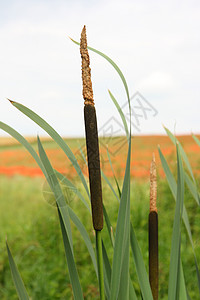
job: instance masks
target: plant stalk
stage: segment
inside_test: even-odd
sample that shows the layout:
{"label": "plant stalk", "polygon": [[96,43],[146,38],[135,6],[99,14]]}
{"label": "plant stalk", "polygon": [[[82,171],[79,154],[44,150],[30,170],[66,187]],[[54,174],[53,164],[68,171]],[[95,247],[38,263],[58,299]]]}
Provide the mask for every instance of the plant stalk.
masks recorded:
{"label": "plant stalk", "polygon": [[97,266],[98,264],[98,275],[100,295],[100,299],[105,300],[104,289],[103,264],[102,248],[102,244],[101,231],[103,228],[103,206],[102,197],[101,174],[100,165],[99,146],[97,125],[96,112],[94,104],[91,76],[90,61],[87,46],[86,29],[84,25],[81,35],[80,50],[82,61],[82,76],[83,88],[84,108],[84,113],[85,127],[86,139],[87,153],[88,165],[89,177],[90,189],[92,212],[92,216],[93,226],[95,230],[96,238]]}
{"label": "plant stalk", "polygon": [[153,297],[154,300],[158,300],[159,280],[159,274],[158,241],[158,216],[156,204],[157,192],[157,185],[156,170],[155,157],[153,153],[153,159],[151,164],[150,175],[150,203],[149,224],[149,279]]}
{"label": "plant stalk", "polygon": [[98,272],[99,287],[100,293],[100,300],[104,300],[105,298],[104,289],[104,285],[103,268],[103,263],[102,246],[101,231],[96,230],[95,232],[96,234],[96,248],[97,254]]}

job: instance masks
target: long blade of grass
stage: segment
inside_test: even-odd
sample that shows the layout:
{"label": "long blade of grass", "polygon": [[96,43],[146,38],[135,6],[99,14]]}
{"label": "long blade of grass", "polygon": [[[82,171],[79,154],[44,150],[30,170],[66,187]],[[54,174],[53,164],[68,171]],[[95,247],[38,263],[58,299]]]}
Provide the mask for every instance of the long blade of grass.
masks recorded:
{"label": "long blade of grass", "polygon": [[122,120],[126,134],[128,140],[129,138],[129,132],[125,116],[124,117],[124,113],[123,113],[119,104],[113,95],[110,90],[108,91],[110,96],[118,111]]}
{"label": "long blade of grass", "polygon": [[77,173],[80,178],[87,193],[89,198],[89,192],[87,184],[85,180],[85,178],[79,165],[76,158],[71,150],[62,138],[47,122],[34,112],[28,108],[21,104],[10,100],[11,104],[37,124],[51,136],[53,140],[57,143],[67,156],[71,162],[77,172]]}
{"label": "long blade of grass", "polygon": [[125,241],[126,248],[124,250],[124,257],[121,270],[121,275],[119,289],[118,298],[116,299],[127,300],[129,299],[129,272],[126,271],[129,270],[129,242]]}
{"label": "long blade of grass", "polygon": [[[111,284],[111,300],[117,299],[119,291],[120,280],[122,268],[122,265],[124,257],[124,251],[126,248],[130,238],[129,234],[130,214],[130,169],[131,147],[131,138],[129,141],[129,147],[127,159],[126,168],[121,198],[119,210],[117,222],[115,242],[114,249],[112,269]],[[129,270],[124,270],[123,275],[126,276],[125,272],[129,272]]]}
{"label": "long blade of grass", "polygon": [[73,246],[71,229],[69,217],[68,209],[65,202],[64,196],[53,168],[52,167],[44,150],[39,137],[38,138],[38,143],[39,155],[48,175],[48,181],[53,192],[56,200],[60,222],[62,232],[63,240],[68,266],[69,273],[73,291],[74,298],[78,300],[83,298],[82,290],[81,287],[76,266],[74,259],[73,250]]}
{"label": "long blade of grass", "polygon": [[[121,189],[120,188],[116,177],[114,171],[112,164],[112,163],[108,149],[107,147],[107,154],[109,161],[110,165],[113,175],[115,181],[119,196],[121,199]],[[119,199],[118,196],[117,198]]]}
{"label": "long blade of grass", "polygon": [[181,234],[181,223],[183,207],[184,197],[184,173],[180,154],[179,145],[177,145],[177,163],[178,173],[177,194],[175,212],[172,237],[171,255],[170,262],[169,278],[168,295],[168,299],[171,300],[176,300],[177,290],[180,273],[179,265],[180,257]]}
{"label": "long blade of grass", "polygon": [[93,263],[96,274],[98,274],[97,270],[97,266],[95,254],[90,238],[84,226],[78,217],[72,209],[68,206],[69,215],[72,221],[75,225],[79,231],[84,241],[90,255]]}
{"label": "long blade of grass", "polygon": [[109,260],[105,246],[102,240],[102,251],[103,255],[104,271],[104,280],[105,290],[107,298],[108,299],[110,299],[110,290],[111,274],[111,268]]}
{"label": "long blade of grass", "polygon": [[81,286],[79,280],[75,262],[74,259],[74,258],[70,244],[70,242],[66,231],[65,226],[63,222],[63,219],[60,212],[60,208],[58,206],[58,211],[61,228],[63,239],[63,240],[68,266],[70,277],[70,279],[72,286],[74,297],[74,299],[81,300],[85,299],[83,297]]}
{"label": "long blade of grass", "polygon": [[[191,166],[186,154],[183,148],[179,142],[179,145],[180,153],[185,163],[192,178],[195,183],[195,180]],[[171,140],[174,144],[175,146],[178,141],[176,137],[172,134],[170,130],[165,127],[164,128],[167,134]]]}
{"label": "long blade of grass", "polygon": [[179,297],[178,299],[184,300],[188,300],[187,290],[186,287],[184,275],[182,264],[182,262],[180,262],[180,280],[179,293]]}
{"label": "long blade of grass", "polygon": [[27,140],[20,134],[18,132],[8,125],[2,122],[0,122],[0,128],[6,132],[14,138],[21,144],[25,147],[32,156],[38,165],[41,169],[43,173],[46,173],[45,169],[37,153],[36,152]]}
{"label": "long blade of grass", "polygon": [[[173,175],[172,175],[171,171],[163,154],[159,146],[158,148],[160,157],[163,168],[169,185],[171,191],[175,201],[176,201],[177,187],[177,185]],[[192,241],[192,235],[190,227],[188,215],[185,206],[183,206],[183,219],[188,235],[192,246],[194,251],[193,239]]]}
{"label": "long blade of grass", "polygon": [[113,187],[111,183],[108,178],[102,170],[101,169],[101,174],[104,179],[110,188],[114,195],[118,201],[119,203],[120,200]]}
{"label": "long blade of grass", "polygon": [[[141,291],[142,291],[143,299],[153,300],[152,294],[149,282],[149,279],[147,274],[146,269],[142,255],[138,242],[133,229],[132,223],[130,221],[130,240],[131,248],[136,268],[136,271],[140,285]],[[120,198],[121,196],[121,191],[117,180],[115,176],[114,171],[108,149],[107,148],[107,153],[109,161],[115,180],[119,195]],[[134,289],[132,289],[132,282],[130,285],[130,292],[132,296],[131,299],[135,299],[133,298],[136,297]],[[119,199],[115,192],[114,191],[114,196],[115,194],[117,200],[119,201]],[[110,189],[113,190],[113,189],[114,188]]]}
{"label": "long blade of grass", "polygon": [[79,198],[85,206],[89,211],[90,213],[91,211],[90,206],[82,194],[76,187],[73,183],[62,174],[56,170],[54,168],[55,173],[57,177],[62,183],[63,184],[68,188],[70,188]]}
{"label": "long blade of grass", "polygon": [[200,140],[194,135],[192,135],[192,136],[196,143],[200,146]]}
{"label": "long blade of grass", "polygon": [[[193,188],[190,183],[191,181],[186,180],[186,184],[187,184],[189,189],[194,197],[194,198],[197,202],[199,206],[200,204],[200,197],[197,188],[196,180],[195,180],[191,166],[186,154],[181,144],[179,142],[180,152],[182,157],[192,178],[193,182]],[[178,140],[177,139],[168,129],[164,127],[165,130],[168,135],[173,143],[175,144]],[[194,195],[195,193],[195,197]]]}
{"label": "long blade of grass", "polygon": [[58,206],[61,211],[61,213],[69,239],[72,250],[73,248],[72,236],[69,215],[66,203],[65,198],[54,170],[45,152],[39,137],[38,138],[38,148],[41,161],[42,162],[47,174],[47,179],[50,185],[50,187],[54,195],[56,202]]}
{"label": "long blade of grass", "polygon": [[186,172],[184,172],[184,175],[185,181],[193,197],[196,201],[199,206],[200,204],[200,199],[199,194],[197,190],[197,188],[194,184],[192,180],[190,178]]}
{"label": "long blade of grass", "polygon": [[138,299],[135,291],[133,285],[131,281],[131,278],[129,278],[129,299],[132,300],[137,300]]}
{"label": "long blade of grass", "polygon": [[142,295],[144,300],[153,300],[153,298],[148,276],[144,262],[139,245],[132,225],[131,223],[130,230],[130,240],[133,258],[134,258],[134,262],[136,267],[136,271],[140,287]]}
{"label": "long blade of grass", "polygon": [[176,199],[177,187],[177,185],[173,175],[172,174],[167,162],[160,148],[160,146],[158,146],[158,148],[159,154],[163,169],[164,169],[164,172],[166,176],[170,189],[174,198],[175,199]]}
{"label": "long blade of grass", "polygon": [[[158,148],[160,157],[163,168],[168,182],[170,188],[175,201],[176,201],[177,187],[176,181],[175,180],[173,176],[162,152],[159,146]],[[188,216],[187,211],[184,204],[183,209],[183,219],[188,235],[192,248],[195,262],[195,266],[197,275],[197,278],[199,291],[200,293],[200,273],[199,271],[197,259],[194,247],[190,225]]]}
{"label": "long blade of grass", "polygon": [[104,220],[105,220],[108,232],[112,247],[113,245],[114,247],[114,236],[112,230],[112,226],[105,207],[103,204],[103,208]]}
{"label": "long blade of grass", "polygon": [[29,297],[25,287],[22,279],[19,272],[14,260],[12,254],[10,250],[7,241],[6,243],[7,251],[8,255],[9,263],[13,280],[15,285],[18,296],[20,300],[29,300]]}

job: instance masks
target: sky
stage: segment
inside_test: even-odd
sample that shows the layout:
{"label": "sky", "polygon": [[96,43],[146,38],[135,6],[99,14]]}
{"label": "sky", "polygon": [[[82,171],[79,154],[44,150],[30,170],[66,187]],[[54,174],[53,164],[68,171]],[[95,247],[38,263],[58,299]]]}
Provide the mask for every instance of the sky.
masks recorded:
{"label": "sky", "polygon": [[[175,134],[200,134],[200,75],[200,1],[155,1],[151,0],[121,1],[116,0],[98,1],[63,1],[59,0],[55,1],[23,1],[9,0],[0,2],[0,120],[11,126],[25,136],[45,135],[44,131],[11,105],[6,98],[19,102],[36,112],[57,130],[64,137],[77,137],[84,136],[84,126],[81,72],[81,60],[79,47],[72,42],[69,37],[79,41],[82,28],[86,24],[88,45],[106,54],[119,66],[127,82],[131,99],[132,123],[132,135],[164,134],[163,124]],[[101,136],[124,134],[122,123],[120,116],[107,91],[110,90],[121,106],[127,121],[130,121],[128,112],[127,97],[122,81],[112,65],[100,56],[90,51],[91,69],[95,103],[97,114],[99,132]],[[6,135],[4,131],[0,130],[0,136]]]}

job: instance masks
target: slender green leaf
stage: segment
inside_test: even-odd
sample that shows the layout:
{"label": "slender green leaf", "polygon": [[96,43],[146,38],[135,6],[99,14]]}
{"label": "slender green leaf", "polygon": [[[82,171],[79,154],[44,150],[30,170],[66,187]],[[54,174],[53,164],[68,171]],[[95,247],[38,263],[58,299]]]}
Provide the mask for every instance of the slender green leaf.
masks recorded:
{"label": "slender green leaf", "polygon": [[137,300],[138,299],[135,292],[133,285],[131,281],[131,278],[129,278],[129,299],[132,300]]}
{"label": "slender green leaf", "polygon": [[[180,153],[187,167],[194,182],[195,182],[195,181],[192,169],[186,154],[183,148],[179,142],[179,145]],[[168,135],[173,143],[174,143],[175,146],[177,141],[178,142],[177,138],[165,127],[164,128],[165,130]]]}
{"label": "slender green leaf", "polygon": [[83,203],[87,209],[88,209],[90,213],[91,211],[90,207],[88,203],[81,193],[72,182],[68,179],[62,174],[59,172],[55,170],[54,170],[57,177],[64,185],[72,190],[79,198]]}
{"label": "slender green leaf", "polygon": [[177,187],[177,186],[176,182],[172,174],[165,158],[161,150],[159,145],[158,148],[158,149],[161,161],[166,177],[174,199],[176,199]]}
{"label": "slender green leaf", "polygon": [[103,255],[104,271],[104,280],[105,290],[107,298],[108,299],[110,299],[110,289],[111,273],[111,268],[110,264],[106,250],[105,246],[102,240],[102,251]]}
{"label": "slender green leaf", "polygon": [[150,285],[148,276],[144,262],[140,248],[132,225],[131,223],[130,230],[130,239],[131,247],[135,265],[136,266],[136,270],[139,283],[142,295],[144,300],[153,300],[153,298]]}
{"label": "slender green leaf", "polygon": [[50,163],[38,136],[38,144],[39,154],[42,162],[46,170],[48,177],[48,181],[53,192],[55,197],[58,209],[59,216],[62,233],[65,250],[66,258],[67,258],[68,268],[74,296],[75,299],[83,299],[83,297],[80,283],[73,254],[73,246],[71,228],[70,224],[68,208],[65,202],[64,196],[55,173]]}
{"label": "slender green leaf", "polygon": [[64,152],[67,156],[71,162],[80,178],[86,191],[89,197],[89,192],[88,187],[83,174],[79,165],[76,158],[71,150],[62,138],[47,122],[34,112],[28,108],[21,104],[10,100],[11,104],[14,106],[33,121],[37,124],[48,133]]}
{"label": "slender green leaf", "polygon": [[193,138],[200,147],[200,140],[194,135],[192,135]]}
{"label": "slender green leaf", "polygon": [[108,178],[102,170],[101,169],[101,174],[104,179],[110,188],[117,200],[120,201],[120,200],[113,187]]}
{"label": "slender green leaf", "polygon": [[38,155],[31,145],[30,144],[24,137],[11,127],[6,124],[2,122],[0,122],[0,128],[9,134],[14,138],[21,144],[25,147],[32,156],[38,165],[41,169],[43,173],[46,173],[45,169]]}
{"label": "slender green leaf", "polygon": [[[133,229],[132,223],[130,221],[130,239],[132,252],[134,259],[137,274],[140,285],[141,291],[142,289],[142,294],[144,299],[153,300],[153,299],[148,277],[143,259],[139,245]],[[121,191],[119,187],[119,185],[115,176],[111,160],[108,149],[107,148],[107,153],[109,161],[115,180],[119,195],[121,198]],[[132,284],[130,281],[130,291],[131,299],[137,298],[136,297],[135,292],[132,286]],[[115,191],[113,192],[119,202],[119,199],[115,192]],[[113,191],[113,188],[110,189]]]}
{"label": "slender green leaf", "polygon": [[193,197],[196,201],[199,206],[200,204],[200,199],[199,194],[197,190],[197,188],[194,184],[192,180],[190,178],[186,172],[184,172],[184,175],[185,181]]}
{"label": "slender green leaf", "polygon": [[79,150],[83,159],[85,164],[86,164],[86,167],[88,165],[87,162],[86,158],[84,154],[80,145],[79,143],[78,148],[79,146]]}
{"label": "slender green leaf", "polygon": [[60,208],[58,206],[58,211],[61,228],[63,239],[66,257],[67,259],[68,266],[70,277],[70,279],[72,286],[74,298],[76,300],[84,300],[81,287],[79,280],[75,262],[74,259],[68,236],[66,231],[65,226],[63,222],[63,219],[60,212]]}
{"label": "slender green leaf", "polygon": [[87,247],[87,248],[92,260],[96,274],[97,274],[97,266],[95,254],[91,241],[87,232],[84,226],[78,217],[72,209],[68,206],[69,215],[71,219],[79,231]]}
{"label": "slender green leaf", "polygon": [[103,204],[103,209],[104,219],[106,223],[107,228],[111,243],[112,246],[114,246],[114,236],[112,230],[112,226],[110,222],[110,220],[107,213],[105,206]]}
{"label": "slender green leaf", "polygon": [[[124,255],[121,271],[121,276],[119,286],[119,291],[118,298],[116,299],[123,300],[128,300],[129,298],[129,272],[126,271],[129,270],[129,242],[125,241],[126,249],[125,247],[123,256]],[[129,241],[129,237],[127,237],[128,239]]]}
{"label": "slender green leaf", "polygon": [[177,145],[177,158],[178,166],[177,164],[178,172],[177,194],[176,203],[175,214],[173,228],[172,239],[171,254],[170,263],[169,278],[168,295],[168,299],[171,300],[176,300],[177,290],[178,286],[178,282],[180,274],[180,268],[179,264],[180,258],[181,233],[181,223],[183,207],[184,197],[184,173],[180,154],[179,145]]}
{"label": "slender green leaf", "polygon": [[129,242],[130,236],[130,231],[129,227],[130,223],[130,169],[131,147],[131,138],[129,141],[129,147],[127,159],[126,168],[121,198],[119,210],[117,224],[115,241],[113,259],[112,269],[111,284],[111,300],[117,299],[119,291],[120,281],[121,276],[127,276],[126,274],[130,270],[123,270],[123,274],[121,274],[123,261],[124,257],[124,252]]}
{"label": "slender green leaf", "polygon": [[46,171],[47,175],[47,179],[50,185],[50,187],[55,197],[56,202],[61,211],[61,215],[62,215],[66,230],[69,237],[70,244],[72,249],[73,249],[72,235],[71,230],[69,215],[66,202],[61,188],[55,172],[51,165],[51,164],[45,152],[39,137],[38,138],[38,146],[40,158]]}
{"label": "slender green leaf", "polygon": [[[177,187],[177,185],[173,175],[172,174],[170,169],[160,148],[159,146],[158,148],[160,157],[163,168],[168,182],[170,188],[175,201],[176,201]],[[183,206],[183,220],[189,237],[193,250],[194,250],[193,240],[192,239],[192,235],[190,227],[188,215],[185,206]]]}
{"label": "slender green leaf", "polygon": [[182,264],[182,261],[180,264],[180,280],[179,293],[179,297],[178,299],[184,300],[188,300],[187,290],[186,287],[184,275]]}
{"label": "slender green leaf", "polygon": [[25,287],[22,279],[19,272],[12,255],[7,242],[6,243],[7,250],[9,261],[10,267],[12,275],[13,280],[15,285],[18,296],[20,300],[29,300],[29,297]]}
{"label": "slender green leaf", "polygon": [[118,111],[122,120],[125,130],[127,138],[128,140],[129,138],[129,132],[127,124],[126,119],[123,112],[122,111],[122,110],[119,104],[113,95],[110,90],[108,91],[110,96]]}
{"label": "slender green leaf", "polygon": [[[175,201],[176,201],[177,187],[176,181],[175,180],[164,157],[159,147],[158,148],[161,161],[166,177],[173,196]],[[198,266],[197,258],[196,257],[192,235],[190,227],[189,220],[188,216],[187,211],[184,204],[183,209],[183,219],[188,235],[192,248],[194,257],[196,270],[197,276],[198,285],[199,291],[200,293],[200,274]]]}
{"label": "slender green leaf", "polygon": [[[116,178],[112,164],[112,163],[108,149],[107,147],[107,155],[109,160],[110,166],[113,174],[113,178],[114,177],[118,192],[120,199],[121,197],[121,192],[118,182]],[[117,196],[117,198],[119,202],[119,198]]]}

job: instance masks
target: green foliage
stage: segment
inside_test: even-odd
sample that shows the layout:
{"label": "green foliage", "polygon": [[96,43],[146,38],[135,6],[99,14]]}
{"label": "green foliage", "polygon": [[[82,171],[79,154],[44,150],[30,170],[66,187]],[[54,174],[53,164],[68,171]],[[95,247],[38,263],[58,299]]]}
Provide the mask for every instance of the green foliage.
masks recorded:
{"label": "green foliage", "polygon": [[[14,282],[20,299],[29,299],[20,273],[24,279],[29,293],[33,299],[71,299],[73,294],[74,299],[99,299],[97,285],[103,279],[98,277],[97,266],[99,262],[94,253],[94,238],[91,233],[91,215],[88,203],[90,199],[88,185],[75,156],[68,145],[56,131],[44,120],[33,111],[19,103],[12,101],[11,104],[46,131],[64,152],[77,172],[81,183],[74,184],[53,169],[41,142],[38,137],[38,155],[33,147],[17,132],[7,125],[1,122],[0,127],[24,145],[40,167],[50,187],[55,200],[56,206],[46,208],[47,204],[43,203],[44,209],[42,218],[38,218],[39,210],[35,209],[35,215],[20,205],[20,214],[25,213],[20,219],[24,227],[20,232],[24,238],[23,232],[26,232],[27,243],[35,235],[36,248],[33,247],[34,243],[30,241],[30,245],[23,253],[13,241],[13,231],[10,232],[9,239],[14,253],[17,249],[22,261],[15,263],[9,247],[7,248],[10,266]],[[146,269],[148,248],[146,241],[148,214],[148,186],[142,185],[141,190],[134,191],[133,198],[131,194],[132,190],[130,174],[131,148],[131,134],[120,106],[110,91],[109,95],[117,108],[123,122],[127,136],[128,144],[128,149],[126,167],[123,183],[119,183],[114,175],[114,182],[112,182],[102,173],[104,180],[104,216],[106,226],[102,233],[103,237],[102,242],[105,293],[106,299],[118,300],[138,299],[142,293],[142,299],[149,300],[153,299]],[[200,203],[196,180],[186,154],[182,146],[177,144],[177,139],[169,130],[165,128],[168,135],[177,148],[177,183],[160,149],[159,150],[161,160],[172,195],[164,183],[160,181],[158,186],[168,191],[159,195],[162,202],[158,211],[161,218],[159,229],[160,247],[160,297],[165,300],[168,294],[168,300],[187,299],[187,293],[195,300],[194,291],[198,285],[200,291],[200,279],[198,265],[198,259],[192,235],[199,236],[199,224],[191,220],[187,211],[184,187],[185,182],[187,189],[195,200],[195,205]],[[8,292],[14,300],[16,296],[8,282],[7,266],[4,258],[2,263],[3,273],[1,281],[2,289],[2,299],[7,299]],[[112,65],[119,75],[126,91],[127,99],[130,105],[129,93],[126,81],[120,69],[109,57],[95,49],[87,47],[91,50],[102,56]],[[61,184],[74,189],[75,197],[73,202],[66,201]],[[196,287],[186,273],[191,272],[193,264],[189,263],[192,255],[194,260],[196,272],[194,276],[197,282]],[[175,217],[172,216],[173,207],[170,201],[172,196],[176,199],[175,212]],[[64,252],[67,260],[68,271],[65,273],[65,265],[63,260]],[[182,217],[184,222],[189,239],[186,238],[182,225]],[[15,193],[13,199],[17,202],[20,197]],[[53,223],[48,222],[50,215],[53,215]],[[64,244],[64,249],[60,247],[61,236]],[[60,224],[61,232],[54,228]],[[167,276],[170,284],[167,287]],[[112,164],[108,153],[109,160],[112,169]],[[17,217],[11,223],[15,224]],[[169,260],[169,250],[172,254]],[[184,161],[185,170],[181,161]],[[34,223],[37,217],[38,224]],[[8,220],[9,214],[5,214]],[[58,214],[56,218],[55,209]],[[133,222],[130,221],[133,215]],[[7,209],[3,209],[4,214]],[[46,244],[41,243],[45,240]]]}

